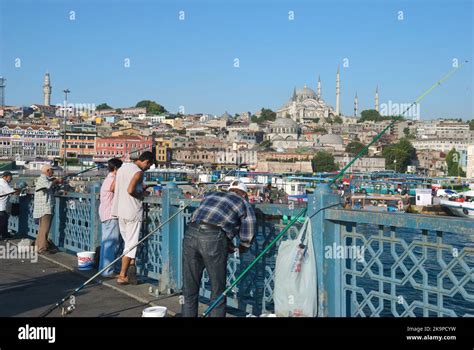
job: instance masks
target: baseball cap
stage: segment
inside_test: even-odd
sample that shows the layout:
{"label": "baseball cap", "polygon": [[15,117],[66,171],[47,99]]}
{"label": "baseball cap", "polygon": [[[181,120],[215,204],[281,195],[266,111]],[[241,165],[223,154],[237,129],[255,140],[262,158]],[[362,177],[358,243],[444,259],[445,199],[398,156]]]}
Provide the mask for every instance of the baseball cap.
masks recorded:
{"label": "baseball cap", "polygon": [[2,177],[13,176],[11,172],[9,171],[5,171],[2,173]]}

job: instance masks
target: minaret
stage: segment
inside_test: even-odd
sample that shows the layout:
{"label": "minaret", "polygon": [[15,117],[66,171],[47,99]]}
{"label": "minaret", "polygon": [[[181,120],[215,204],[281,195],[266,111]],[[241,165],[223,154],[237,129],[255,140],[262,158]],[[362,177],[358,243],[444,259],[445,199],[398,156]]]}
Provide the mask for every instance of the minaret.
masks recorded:
{"label": "minaret", "polygon": [[317,98],[320,99],[321,97],[321,85],[320,76],[318,76],[317,92]]}
{"label": "minaret", "polygon": [[43,91],[44,93],[44,105],[49,106],[50,106],[50,102],[52,87],[50,84],[50,77],[48,72],[46,72],[44,79]]}
{"label": "minaret", "polygon": [[296,87],[294,87],[293,96],[292,97],[292,101],[296,101],[297,98],[296,93]]}
{"label": "minaret", "polygon": [[377,84],[375,95],[375,110],[378,111],[379,111],[379,99],[378,86]]}
{"label": "minaret", "polygon": [[354,117],[357,117],[358,115],[358,99],[357,92],[356,92],[354,100]]}
{"label": "minaret", "polygon": [[336,116],[339,116],[340,114],[340,74],[339,65],[338,67],[336,81]]}

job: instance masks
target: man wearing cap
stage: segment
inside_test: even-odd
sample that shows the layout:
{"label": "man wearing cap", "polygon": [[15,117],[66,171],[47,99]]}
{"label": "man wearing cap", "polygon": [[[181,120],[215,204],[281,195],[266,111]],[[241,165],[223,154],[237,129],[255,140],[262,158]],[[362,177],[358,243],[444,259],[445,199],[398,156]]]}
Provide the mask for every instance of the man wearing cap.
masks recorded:
{"label": "man wearing cap", "polygon": [[19,193],[10,186],[12,179],[12,173],[8,171],[4,171],[0,180],[0,239],[5,239],[10,237],[8,231],[8,221],[9,217],[8,213],[9,201],[10,194]]}
{"label": "man wearing cap", "polygon": [[63,183],[63,179],[57,179],[53,178],[53,170],[51,165],[43,165],[40,176],[37,180],[35,185],[34,206],[33,215],[34,219],[39,219],[39,228],[35,244],[39,254],[45,254],[49,253],[49,248],[48,236],[51,224],[54,202],[54,187],[59,184]]}
{"label": "man wearing cap", "polygon": [[[183,269],[184,273],[183,286],[184,303],[183,308],[183,317],[198,317],[198,301],[199,291],[202,275],[205,267],[209,276],[212,288],[211,301],[216,299],[224,292],[226,285],[226,271],[228,254],[238,249],[232,244],[232,240],[238,233],[239,239],[238,252],[243,253],[249,248],[255,233],[256,221],[254,210],[248,202],[247,194],[248,190],[245,184],[237,180],[231,183],[228,192],[210,192],[203,200],[192,216],[191,222],[187,227],[183,243]],[[225,317],[226,312],[225,307],[226,302],[224,297],[221,303],[211,312],[210,317]]]}

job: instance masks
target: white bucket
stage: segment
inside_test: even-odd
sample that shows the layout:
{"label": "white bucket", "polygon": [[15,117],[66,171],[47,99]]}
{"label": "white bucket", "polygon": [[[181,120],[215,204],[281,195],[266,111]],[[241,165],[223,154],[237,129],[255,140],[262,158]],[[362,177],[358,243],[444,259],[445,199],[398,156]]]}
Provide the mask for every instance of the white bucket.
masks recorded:
{"label": "white bucket", "polygon": [[95,252],[87,251],[85,252],[79,252],[77,253],[78,261],[78,269],[83,270],[88,270],[93,268],[94,264],[94,262]]}
{"label": "white bucket", "polygon": [[167,312],[167,308],[162,306],[152,306],[154,307],[149,307],[143,310],[142,315],[142,317],[165,317],[165,316]]}

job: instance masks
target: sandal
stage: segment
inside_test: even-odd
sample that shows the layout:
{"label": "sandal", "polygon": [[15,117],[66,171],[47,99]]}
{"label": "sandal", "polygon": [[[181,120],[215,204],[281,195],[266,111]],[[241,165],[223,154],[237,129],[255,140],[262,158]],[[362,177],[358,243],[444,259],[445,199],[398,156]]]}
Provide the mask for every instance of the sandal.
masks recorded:
{"label": "sandal", "polygon": [[129,284],[128,278],[126,277],[121,276],[119,275],[116,282],[117,282],[117,284],[121,285],[125,285]]}

